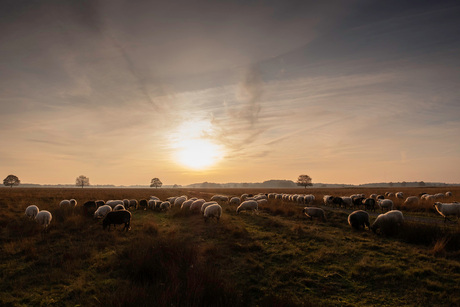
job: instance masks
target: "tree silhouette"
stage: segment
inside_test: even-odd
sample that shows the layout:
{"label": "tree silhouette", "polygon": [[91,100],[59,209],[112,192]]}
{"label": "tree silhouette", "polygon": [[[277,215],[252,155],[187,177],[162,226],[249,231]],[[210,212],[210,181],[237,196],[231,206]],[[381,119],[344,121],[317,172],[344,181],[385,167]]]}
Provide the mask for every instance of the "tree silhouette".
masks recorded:
{"label": "tree silhouette", "polygon": [[310,176],[306,175],[300,175],[297,180],[296,184],[299,186],[304,186],[306,188],[308,186],[312,186],[312,178]]}
{"label": "tree silhouette", "polygon": [[81,186],[83,188],[84,186],[88,186],[90,185],[89,180],[89,178],[83,175],[80,175],[80,176],[76,178],[76,186]]}
{"label": "tree silhouette", "polygon": [[150,187],[154,187],[157,188],[162,186],[162,183],[159,178],[153,178],[151,181]]}
{"label": "tree silhouette", "polygon": [[15,185],[19,185],[20,183],[20,181],[17,176],[13,175],[9,175],[3,180],[3,184],[6,186],[10,186],[11,187]]}

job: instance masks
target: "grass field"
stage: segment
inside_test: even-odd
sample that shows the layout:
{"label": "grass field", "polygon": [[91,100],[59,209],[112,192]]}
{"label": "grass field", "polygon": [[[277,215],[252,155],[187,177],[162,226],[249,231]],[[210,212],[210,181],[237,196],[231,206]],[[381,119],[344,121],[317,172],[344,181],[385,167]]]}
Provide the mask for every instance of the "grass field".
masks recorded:
{"label": "grass field", "polygon": [[[347,213],[336,210],[327,210],[327,222],[306,219],[301,213],[302,206],[273,200],[257,214],[246,213],[236,214],[236,206],[223,205],[223,216],[219,223],[212,221],[205,223],[199,214],[193,215],[175,208],[167,212],[160,212],[137,210],[132,211],[131,232],[121,232],[121,226],[109,232],[102,229],[101,222],[79,214],[65,214],[57,208],[62,199],[75,198],[81,206],[86,200],[135,198],[142,199],[155,195],[161,198],[183,195],[208,199],[214,194],[235,195],[264,192],[301,193],[305,190],[163,189],[106,189],[0,188],[0,195],[0,258],[0,306],[240,306],[307,306],[420,305],[460,306],[460,227],[454,223],[443,225],[407,222],[401,234],[391,237],[380,236],[368,231],[354,231],[347,223]],[[48,233],[42,233],[37,224],[24,216],[24,210],[30,203],[52,212],[53,219]],[[387,189],[306,189],[317,197],[316,205],[321,205],[322,195],[350,195],[358,192],[383,194]],[[460,198],[460,188],[408,188],[399,190],[408,195],[452,191],[454,201]],[[405,214],[440,219],[429,205],[423,204],[416,208],[401,208]]]}

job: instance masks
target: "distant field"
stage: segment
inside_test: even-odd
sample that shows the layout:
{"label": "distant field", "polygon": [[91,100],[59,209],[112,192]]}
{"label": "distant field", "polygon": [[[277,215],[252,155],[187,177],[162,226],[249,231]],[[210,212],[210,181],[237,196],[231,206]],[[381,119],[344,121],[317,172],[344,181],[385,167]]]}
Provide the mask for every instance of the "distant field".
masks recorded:
{"label": "distant field", "polygon": [[[454,194],[448,201],[460,201],[460,187],[454,188],[332,189],[159,189],[25,188],[0,188],[0,277],[0,305],[5,306],[173,306],[316,306],[321,305],[454,306],[460,305],[460,227],[458,223],[436,224],[408,221],[400,234],[393,237],[378,236],[368,231],[354,231],[347,223],[347,211],[327,208],[327,221],[308,220],[301,214],[302,206],[273,199],[257,214],[246,213],[236,214],[236,206],[223,205],[223,217],[219,223],[212,221],[205,223],[199,214],[193,215],[175,208],[167,212],[132,210],[132,230],[124,234],[119,227],[109,232],[102,229],[101,222],[78,213],[67,214],[60,211],[57,206],[62,199],[76,198],[80,206],[88,200],[134,198],[139,200],[155,195],[162,199],[181,195],[209,199],[213,194],[238,195],[245,193],[305,193],[316,195],[315,205],[321,206],[323,194],[341,196],[359,193],[369,194],[402,191],[406,196],[450,191]],[[42,234],[37,224],[24,218],[24,210],[30,203],[52,212],[53,220],[48,233]],[[442,220],[429,203],[421,203],[418,207],[405,208],[400,200],[394,204],[407,215]]]}

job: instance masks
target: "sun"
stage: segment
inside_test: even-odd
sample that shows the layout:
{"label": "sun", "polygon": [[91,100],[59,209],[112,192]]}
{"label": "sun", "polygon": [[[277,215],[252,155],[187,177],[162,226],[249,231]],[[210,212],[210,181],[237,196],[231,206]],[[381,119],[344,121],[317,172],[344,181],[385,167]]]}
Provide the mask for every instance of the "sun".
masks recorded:
{"label": "sun", "polygon": [[177,161],[181,164],[192,169],[201,170],[209,167],[215,164],[220,160],[222,156],[222,152],[221,147],[217,145],[208,140],[204,139],[191,139],[189,140],[185,140],[181,142],[180,146],[177,150]]}

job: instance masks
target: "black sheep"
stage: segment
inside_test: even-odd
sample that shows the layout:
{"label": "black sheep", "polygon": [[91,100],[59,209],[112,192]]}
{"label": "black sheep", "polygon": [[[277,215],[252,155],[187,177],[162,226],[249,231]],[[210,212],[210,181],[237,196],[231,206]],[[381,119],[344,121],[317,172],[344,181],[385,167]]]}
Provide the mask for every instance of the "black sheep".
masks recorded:
{"label": "black sheep", "polygon": [[94,213],[97,208],[97,205],[95,201],[88,201],[83,204],[84,215],[86,216],[90,216]]}
{"label": "black sheep", "polygon": [[131,214],[129,211],[125,210],[121,210],[117,211],[114,211],[108,212],[104,219],[103,220],[103,229],[106,229],[107,226],[109,226],[108,230],[110,230],[110,227],[113,223],[114,227],[118,224],[125,224],[123,231],[126,229],[126,231],[130,230],[130,226]]}
{"label": "black sheep", "polygon": [[376,202],[375,200],[371,198],[366,198],[368,199],[364,199],[362,202],[364,205],[366,210],[371,210],[375,212],[375,208]]}
{"label": "black sheep", "polygon": [[144,199],[143,199],[139,201],[139,207],[143,208],[143,210],[147,210],[146,209],[148,205],[148,201]]}
{"label": "black sheep", "polygon": [[366,211],[360,210],[359,210],[352,212],[348,217],[348,223],[354,228],[358,230],[362,227],[364,230],[366,225],[367,226],[369,230],[370,226],[369,215]]}

